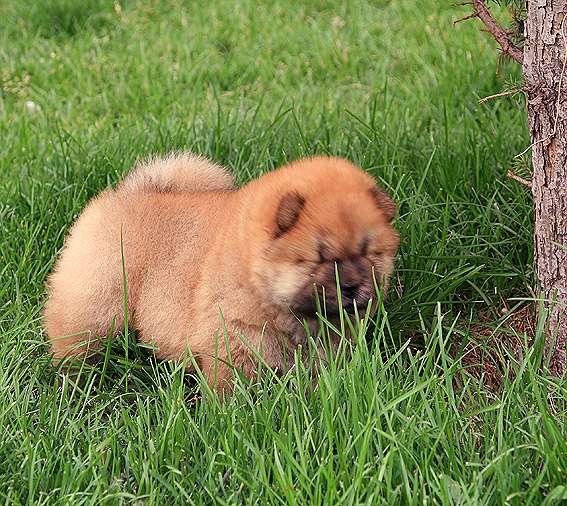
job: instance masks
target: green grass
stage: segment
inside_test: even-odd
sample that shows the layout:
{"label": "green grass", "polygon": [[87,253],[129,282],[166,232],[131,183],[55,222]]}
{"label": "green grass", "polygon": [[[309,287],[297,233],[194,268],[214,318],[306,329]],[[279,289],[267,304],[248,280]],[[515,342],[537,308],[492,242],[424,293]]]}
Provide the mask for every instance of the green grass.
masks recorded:
{"label": "green grass", "polygon": [[[514,308],[533,288],[531,207],[527,190],[504,176],[514,157],[529,144],[521,97],[478,103],[478,98],[496,93],[518,77],[518,70],[505,63],[498,69],[495,47],[474,21],[451,26],[464,10],[431,0],[230,2],[63,0],[5,0],[0,7],[0,497],[5,504],[234,504],[406,504],[553,504],[567,498],[566,384],[541,372],[541,330],[519,360],[504,356],[516,373],[495,392],[484,379],[468,374],[458,351],[468,344],[487,345],[473,330],[478,319],[498,326],[502,307]],[[341,357],[323,373],[317,391],[306,389],[305,371],[250,386],[239,383],[235,397],[223,405],[214,398],[198,399],[196,381],[185,377],[182,366],[158,363],[128,335],[109,347],[102,365],[85,368],[76,382],[52,369],[40,320],[46,278],[70,224],[91,196],[118,180],[139,156],[186,147],[230,166],[241,184],[296,157],[317,153],[346,156],[362,166],[388,187],[401,206],[396,225],[403,238],[391,295],[348,362]]]}

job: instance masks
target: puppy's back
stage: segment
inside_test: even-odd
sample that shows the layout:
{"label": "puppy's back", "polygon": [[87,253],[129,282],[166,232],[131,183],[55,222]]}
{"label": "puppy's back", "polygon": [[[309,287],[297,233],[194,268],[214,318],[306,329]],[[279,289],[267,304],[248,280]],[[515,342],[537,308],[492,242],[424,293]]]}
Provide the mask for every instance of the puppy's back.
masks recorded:
{"label": "puppy's back", "polygon": [[[48,281],[49,298],[44,313],[45,327],[50,338],[55,359],[79,354],[98,346],[92,337],[105,337],[113,326],[119,332],[124,325],[123,293],[123,253],[127,276],[129,309],[134,308],[143,282],[144,273],[148,266],[156,268],[160,262],[166,263],[176,253],[170,248],[164,248],[164,244],[176,244],[176,235],[195,236],[194,231],[185,229],[206,220],[206,207],[200,206],[192,212],[190,202],[180,202],[183,193],[194,194],[196,199],[200,192],[226,192],[234,189],[234,180],[226,169],[206,159],[188,152],[181,152],[139,163],[114,190],[106,190],[89,203],[71,229],[62,252]],[[195,255],[207,245],[194,243],[191,254]],[[165,239],[161,244],[156,238]]]}

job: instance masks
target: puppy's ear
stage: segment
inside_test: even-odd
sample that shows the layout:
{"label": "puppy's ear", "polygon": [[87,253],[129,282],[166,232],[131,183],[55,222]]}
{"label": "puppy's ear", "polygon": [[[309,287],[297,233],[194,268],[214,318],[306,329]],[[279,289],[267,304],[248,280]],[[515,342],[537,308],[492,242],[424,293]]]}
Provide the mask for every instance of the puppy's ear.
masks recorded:
{"label": "puppy's ear", "polygon": [[284,234],[295,225],[305,204],[305,198],[296,192],[288,192],[281,198],[278,208],[276,218],[276,227],[275,236],[278,237]]}
{"label": "puppy's ear", "polygon": [[394,219],[396,211],[396,205],[390,197],[382,188],[376,186],[370,190],[372,197],[375,201],[378,206],[383,212],[386,217],[390,222]]}

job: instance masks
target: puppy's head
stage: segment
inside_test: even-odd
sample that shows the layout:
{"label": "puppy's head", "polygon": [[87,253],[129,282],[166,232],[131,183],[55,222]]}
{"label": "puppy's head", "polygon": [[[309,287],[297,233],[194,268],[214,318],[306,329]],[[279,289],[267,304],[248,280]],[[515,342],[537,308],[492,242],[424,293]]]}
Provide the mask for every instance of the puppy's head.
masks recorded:
{"label": "puppy's head", "polygon": [[314,317],[317,297],[325,301],[327,314],[337,313],[339,305],[339,294],[336,275],[338,274],[343,309],[351,309],[356,303],[359,308],[365,308],[370,298],[375,298],[375,284],[387,286],[387,281],[393,269],[394,257],[399,244],[399,236],[392,226],[396,205],[367,173],[343,159],[318,157],[299,161],[265,176],[257,181],[258,199],[254,228],[261,239],[255,241],[252,250],[252,279],[257,289],[276,306],[289,309],[305,317]]}

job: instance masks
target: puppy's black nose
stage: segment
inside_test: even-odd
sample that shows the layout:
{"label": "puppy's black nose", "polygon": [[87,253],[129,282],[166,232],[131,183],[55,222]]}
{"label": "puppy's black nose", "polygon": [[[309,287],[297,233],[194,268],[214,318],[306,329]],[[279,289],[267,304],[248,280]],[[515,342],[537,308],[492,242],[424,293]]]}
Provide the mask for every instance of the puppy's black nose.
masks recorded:
{"label": "puppy's black nose", "polygon": [[361,280],[361,275],[360,268],[356,260],[347,259],[343,261],[337,262],[338,271],[339,271],[340,284],[342,295],[345,299],[350,300],[355,298],[359,289]]}

